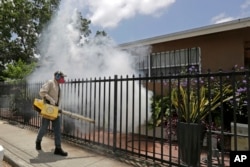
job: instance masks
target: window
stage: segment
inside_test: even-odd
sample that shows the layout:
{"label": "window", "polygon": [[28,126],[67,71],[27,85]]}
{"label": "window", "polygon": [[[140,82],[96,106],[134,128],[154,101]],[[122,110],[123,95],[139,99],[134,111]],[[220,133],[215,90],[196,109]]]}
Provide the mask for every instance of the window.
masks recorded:
{"label": "window", "polygon": [[200,48],[190,48],[186,49],[183,49],[171,51],[162,52],[154,53],[148,56],[139,56],[138,60],[137,61],[137,67],[139,67],[139,71],[143,73],[145,75],[151,76],[170,75],[177,74],[184,71],[188,71],[190,67],[196,67],[192,69],[196,69],[199,73],[200,69]]}

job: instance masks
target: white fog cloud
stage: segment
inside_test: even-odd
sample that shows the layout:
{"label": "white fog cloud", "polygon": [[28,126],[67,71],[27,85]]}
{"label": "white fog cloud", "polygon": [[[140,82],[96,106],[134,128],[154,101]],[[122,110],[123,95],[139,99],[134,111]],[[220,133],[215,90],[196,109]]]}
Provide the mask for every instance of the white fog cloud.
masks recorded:
{"label": "white fog cloud", "polygon": [[[78,20],[76,7],[80,6],[80,4],[77,6],[77,1],[63,0],[58,12],[47,27],[43,32],[40,39],[41,43],[38,47],[41,52],[40,66],[35,70],[31,76],[29,76],[29,80],[31,83],[44,81],[53,78],[53,73],[58,70],[63,71],[68,76],[65,80],[84,78],[84,79],[104,77],[114,77],[114,75],[123,76],[127,75],[131,77],[134,73],[137,77],[137,70],[133,68],[134,57],[128,53],[117,48],[115,42],[106,37],[95,38],[90,40],[83,45],[79,45],[79,37],[81,34],[77,28],[76,28],[80,21]],[[150,104],[146,105],[146,100],[149,101],[151,97],[151,93],[146,96],[147,89],[141,88],[140,99],[138,94],[129,93],[128,99],[132,99],[132,95],[136,99],[133,106],[131,101],[128,102],[129,109],[128,118],[128,129],[132,129],[132,123],[135,127],[139,126],[139,122],[133,123],[132,114],[136,118],[140,118],[143,122],[147,119],[146,114],[150,115],[150,109],[149,111]],[[80,87],[78,91],[71,91],[66,96],[62,96],[62,102],[64,107],[68,107],[72,112],[83,113],[83,108],[81,112],[77,106],[82,106],[82,98],[84,98],[77,93],[84,93],[89,91],[83,90],[86,88]],[[105,90],[112,92],[110,97],[106,94],[107,97],[101,96],[99,103],[88,97],[86,102],[92,106],[104,105],[104,100],[110,98],[110,105],[112,107],[113,98],[112,87],[115,86],[112,83],[106,84]],[[135,82],[133,86],[131,81],[128,85],[128,90],[132,90],[132,85],[135,92],[139,92],[140,84]],[[113,119],[113,114],[107,115],[107,113],[100,112],[95,114],[98,119],[98,114],[102,117]],[[119,98],[126,99],[126,90],[124,85],[122,90],[124,91],[120,96],[118,95],[117,101],[120,101]],[[81,123],[75,121],[75,126],[79,127],[82,132],[86,132]],[[125,119],[126,112],[117,113],[117,121],[122,122],[119,119],[121,113]],[[96,89],[96,95],[104,95],[103,90]],[[119,106],[117,111],[121,111],[120,108],[126,111],[125,102],[123,105]],[[148,111],[148,113],[144,112],[139,115],[140,112],[132,113],[134,110],[139,112],[139,103],[142,111]],[[110,110],[107,104],[105,110],[114,113],[113,108]],[[99,83],[102,89],[105,85],[104,83]],[[126,127],[123,120],[123,131]],[[114,124],[111,120],[110,127]],[[104,123],[100,122],[101,127]]]}

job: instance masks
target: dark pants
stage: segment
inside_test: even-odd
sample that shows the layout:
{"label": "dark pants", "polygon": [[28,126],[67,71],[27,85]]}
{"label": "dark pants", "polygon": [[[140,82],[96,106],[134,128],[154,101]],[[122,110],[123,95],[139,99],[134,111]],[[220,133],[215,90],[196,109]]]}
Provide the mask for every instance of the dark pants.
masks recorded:
{"label": "dark pants", "polygon": [[46,134],[50,121],[52,122],[52,125],[54,133],[55,147],[57,148],[61,148],[61,139],[60,122],[60,117],[57,117],[56,119],[52,121],[48,119],[44,118],[42,118],[42,122],[40,127],[38,133],[37,137],[36,142],[41,142],[44,135]]}

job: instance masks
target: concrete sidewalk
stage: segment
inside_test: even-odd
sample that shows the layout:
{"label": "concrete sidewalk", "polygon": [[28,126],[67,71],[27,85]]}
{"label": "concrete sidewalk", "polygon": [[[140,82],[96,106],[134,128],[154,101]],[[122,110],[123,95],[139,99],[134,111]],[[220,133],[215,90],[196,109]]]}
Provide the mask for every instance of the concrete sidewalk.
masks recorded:
{"label": "concrete sidewalk", "polygon": [[20,126],[12,125],[5,121],[0,120],[0,145],[2,145],[4,149],[4,159],[9,162],[14,166],[21,167],[131,167],[132,165],[127,164],[111,158],[86,149],[81,148],[64,142],[62,144],[62,149],[69,153],[67,157],[57,156],[59,155],[54,155],[54,140],[49,137],[44,136],[42,143],[42,147],[43,151],[36,151],[35,146],[36,132]]}

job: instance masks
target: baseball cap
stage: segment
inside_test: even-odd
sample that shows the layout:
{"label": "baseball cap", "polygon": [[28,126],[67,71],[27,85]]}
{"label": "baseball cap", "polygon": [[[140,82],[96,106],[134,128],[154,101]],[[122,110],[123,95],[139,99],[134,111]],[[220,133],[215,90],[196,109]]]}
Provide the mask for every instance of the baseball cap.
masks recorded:
{"label": "baseball cap", "polygon": [[66,75],[61,71],[57,71],[53,74],[56,75],[54,76],[59,75],[63,77],[67,77],[67,75]]}

